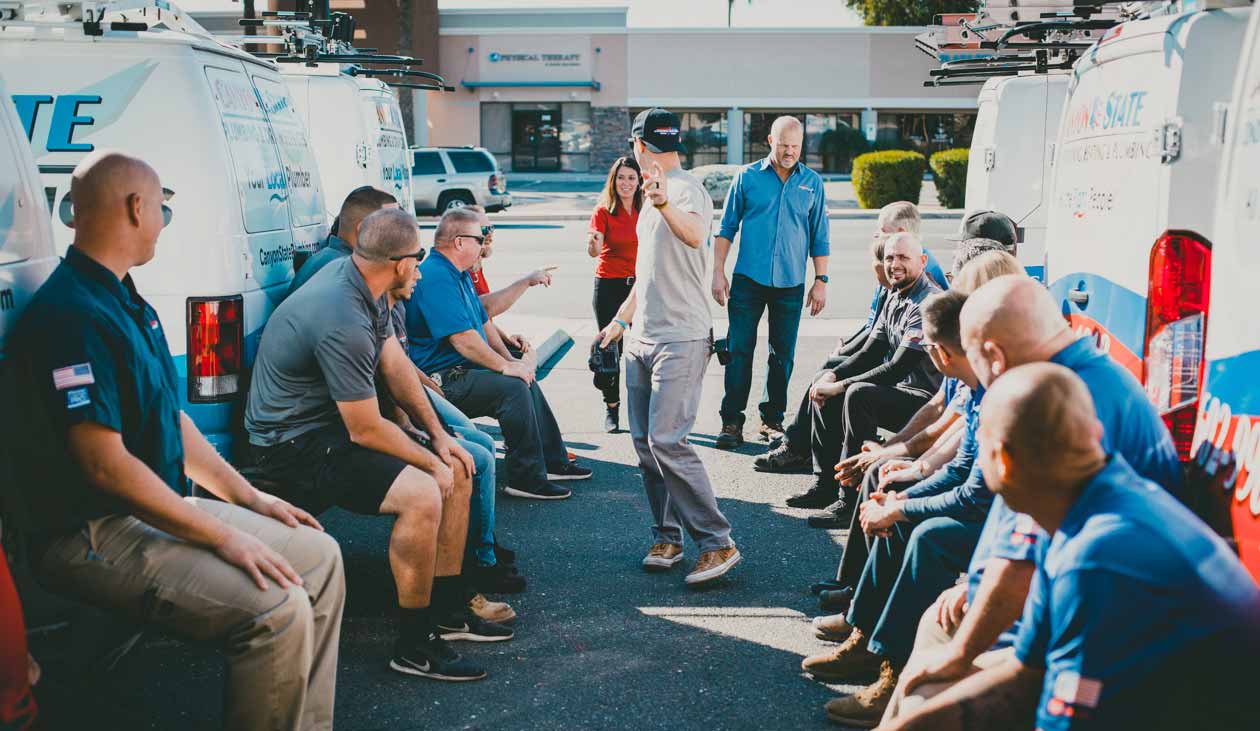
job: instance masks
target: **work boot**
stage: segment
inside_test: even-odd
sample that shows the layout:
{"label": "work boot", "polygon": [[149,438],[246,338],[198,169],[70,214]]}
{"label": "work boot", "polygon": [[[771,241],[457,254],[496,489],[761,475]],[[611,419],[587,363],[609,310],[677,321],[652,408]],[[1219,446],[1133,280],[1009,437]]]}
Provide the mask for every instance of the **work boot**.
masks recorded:
{"label": "work boot", "polygon": [[879,725],[883,715],[890,702],[897,684],[899,675],[890,662],[886,660],[881,663],[878,677],[875,682],[863,688],[853,695],[834,699],[825,704],[825,710],[830,721],[844,726],[863,728],[874,728]]}
{"label": "work boot", "polygon": [[811,489],[803,493],[789,497],[785,502],[788,507],[810,509],[821,509],[835,502],[839,497],[839,489],[837,483],[820,477]]}
{"label": "work boot", "polygon": [[842,613],[847,611],[850,605],[855,592],[853,587],[846,586],[839,589],[822,591],[819,595],[819,604],[821,610],[831,613]]}
{"label": "work boot", "polygon": [[811,528],[830,529],[847,528],[852,520],[853,512],[853,505],[848,502],[844,496],[840,495],[837,500],[808,518],[807,523]]}
{"label": "work boot", "polygon": [[853,628],[847,639],[837,647],[830,651],[805,658],[801,664],[802,670],[821,680],[849,683],[871,682],[877,677],[883,658],[866,650],[867,639],[860,630]]}
{"label": "work boot", "polygon": [[733,423],[725,423],[722,427],[721,431],[715,442],[715,447],[719,449],[728,450],[734,449],[740,446],[744,443],[744,439],[742,429],[742,425]]}
{"label": "work boot", "polygon": [[782,440],[784,433],[784,428],[781,421],[769,421],[763,419],[757,430],[758,435],[761,440],[767,442],[773,442],[776,440]]}
{"label": "work boot", "polygon": [[855,629],[848,623],[845,613],[841,613],[816,617],[812,622],[816,637],[823,640],[834,642],[845,642]]}
{"label": "work boot", "polygon": [[685,584],[694,587],[711,582],[725,575],[742,560],[742,556],[734,545],[725,548],[703,552],[692,570],[685,578]]}
{"label": "work boot", "polygon": [[606,405],[606,414],[604,422],[604,428],[606,433],[617,433],[619,430],[619,404],[617,405]]}
{"label": "work boot", "polygon": [[787,474],[808,474],[812,472],[812,458],[809,454],[801,455],[791,450],[789,446],[784,442],[767,453],[756,458],[753,463],[754,469],[761,472]]}

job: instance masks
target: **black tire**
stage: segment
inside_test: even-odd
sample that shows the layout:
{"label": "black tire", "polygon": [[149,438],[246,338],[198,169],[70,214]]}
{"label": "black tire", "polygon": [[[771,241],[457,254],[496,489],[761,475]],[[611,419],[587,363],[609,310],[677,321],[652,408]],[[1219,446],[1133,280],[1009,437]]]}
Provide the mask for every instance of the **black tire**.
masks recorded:
{"label": "black tire", "polygon": [[475,204],[475,200],[471,194],[465,191],[448,191],[441,194],[438,201],[438,208],[439,214],[449,210]]}

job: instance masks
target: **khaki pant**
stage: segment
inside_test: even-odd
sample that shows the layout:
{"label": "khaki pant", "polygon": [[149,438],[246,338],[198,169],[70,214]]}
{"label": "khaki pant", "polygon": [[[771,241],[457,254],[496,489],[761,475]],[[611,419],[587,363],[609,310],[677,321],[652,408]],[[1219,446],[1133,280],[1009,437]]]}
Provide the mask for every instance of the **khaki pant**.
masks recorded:
{"label": "khaki pant", "polygon": [[[903,679],[909,676],[911,671],[917,668],[924,658],[924,654],[932,652],[949,643],[953,635],[945,631],[937,622],[937,607],[934,603],[920,618],[911,658],[901,674]],[[910,714],[933,698],[951,687],[955,683],[929,683],[918,686],[909,694],[905,693],[904,680],[900,680],[881,721],[881,726],[889,723],[900,715]],[[1008,648],[993,650],[981,654],[974,660],[972,673],[995,666],[1013,656],[1015,650]]]}
{"label": "khaki pant", "polygon": [[332,729],[340,625],[344,601],[344,578],[340,548],[331,537],[307,527],[291,528],[249,510],[219,502],[189,498],[190,502],[228,524],[256,537],[285,557],[304,580],[304,586],[283,590],[270,581],[267,591],[261,591],[244,571],[227,563],[209,550],[181,541],[130,516],[113,516],[90,521],[82,531],[53,542],[39,564],[39,579],[52,590],[69,595],[191,640],[216,643],[227,656],[224,727],[234,729]]}

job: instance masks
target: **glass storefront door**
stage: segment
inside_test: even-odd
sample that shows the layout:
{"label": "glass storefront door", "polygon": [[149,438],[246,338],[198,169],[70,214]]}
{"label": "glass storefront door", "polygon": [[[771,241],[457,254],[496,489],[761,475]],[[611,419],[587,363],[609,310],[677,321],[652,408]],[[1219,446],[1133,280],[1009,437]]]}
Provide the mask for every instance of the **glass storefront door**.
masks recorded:
{"label": "glass storefront door", "polygon": [[517,171],[557,171],[561,169],[560,143],[561,117],[560,106],[536,105],[543,108],[512,108],[512,170]]}

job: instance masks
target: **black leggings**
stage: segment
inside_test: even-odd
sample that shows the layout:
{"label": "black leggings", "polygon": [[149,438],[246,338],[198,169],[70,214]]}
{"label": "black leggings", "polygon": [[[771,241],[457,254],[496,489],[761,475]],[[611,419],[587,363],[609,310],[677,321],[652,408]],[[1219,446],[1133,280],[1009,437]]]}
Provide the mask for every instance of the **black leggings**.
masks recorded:
{"label": "black leggings", "polygon": [[[633,289],[634,278],[595,278],[592,304],[600,331],[613,320],[618,310]],[[620,376],[619,374],[606,383],[602,383],[596,378],[595,385],[602,392],[605,404],[620,403]]]}

